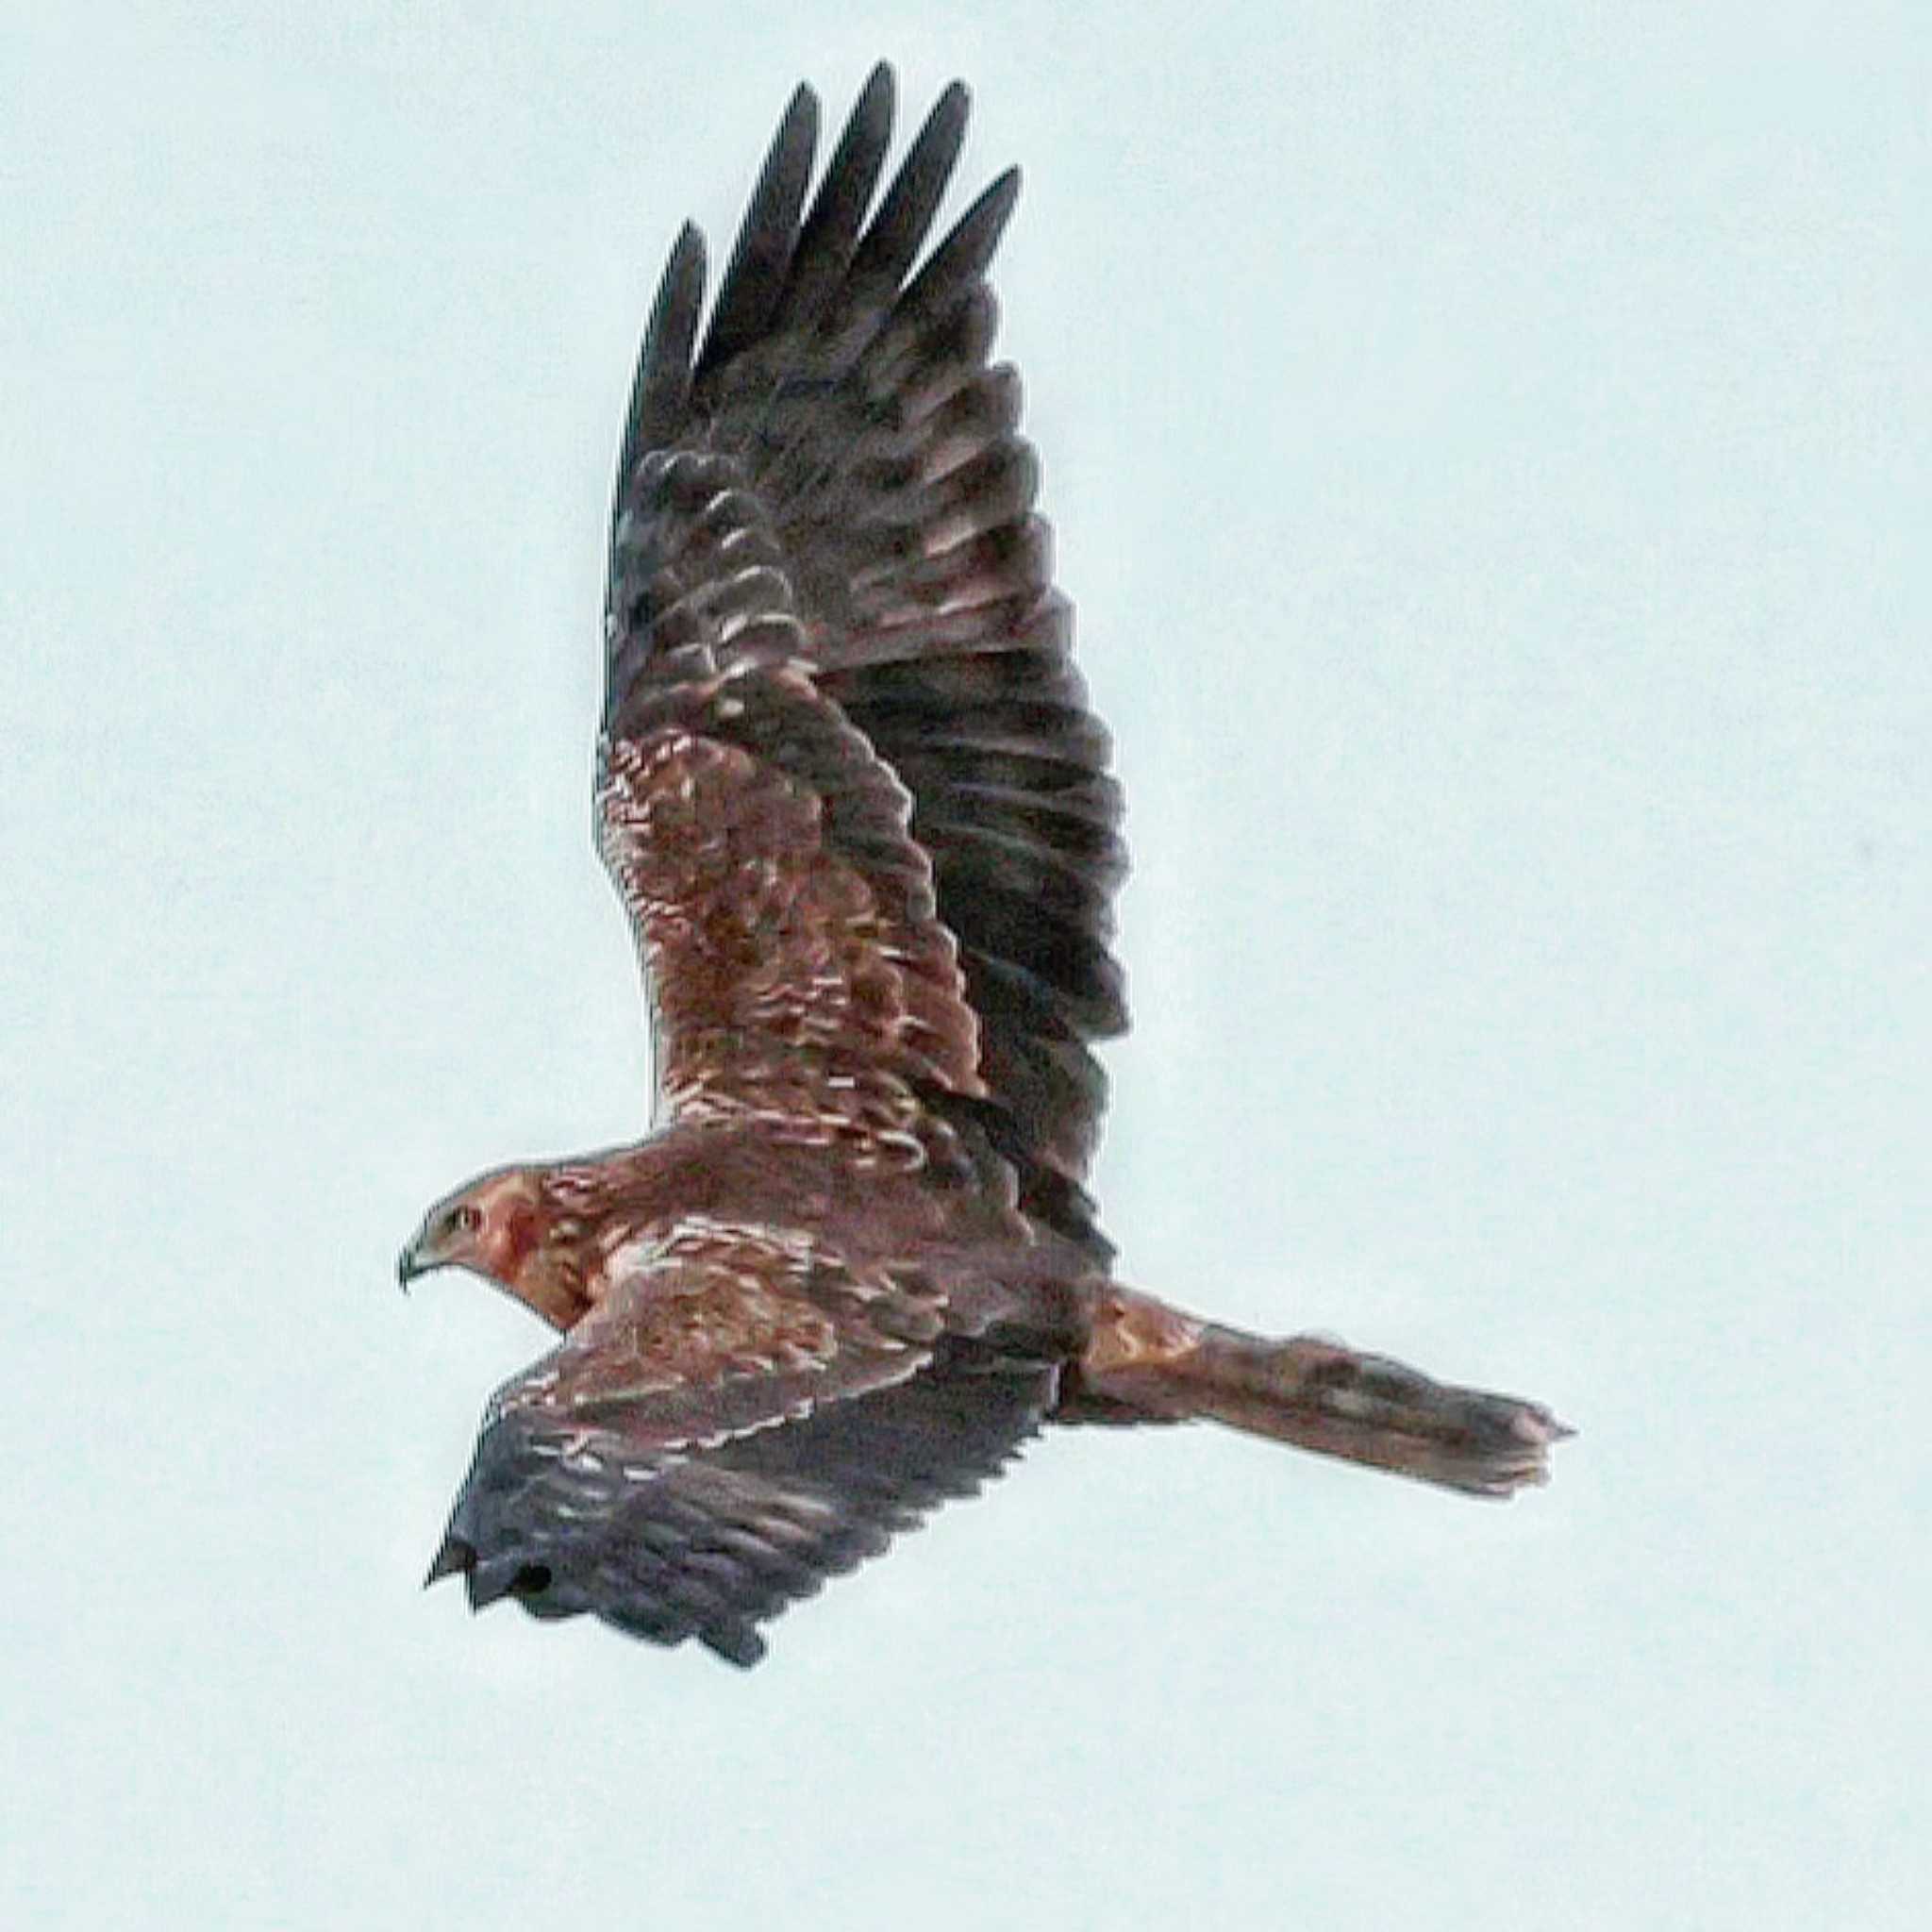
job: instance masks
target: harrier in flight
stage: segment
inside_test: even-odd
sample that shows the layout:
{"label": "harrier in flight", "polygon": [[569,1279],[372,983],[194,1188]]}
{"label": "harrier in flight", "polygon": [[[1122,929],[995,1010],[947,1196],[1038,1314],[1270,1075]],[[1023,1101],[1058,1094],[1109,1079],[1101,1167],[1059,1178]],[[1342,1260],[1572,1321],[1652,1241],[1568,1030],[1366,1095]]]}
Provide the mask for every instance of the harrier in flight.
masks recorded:
{"label": "harrier in flight", "polygon": [[893,81],[873,73],[810,198],[819,108],[802,87],[785,113],[704,327],[705,244],[689,225],[675,242],[649,319],[622,442],[610,546],[594,812],[602,854],[632,927],[652,1003],[659,1093],[655,1132],[632,1147],[486,1173],[435,1205],[400,1257],[401,1279],[456,1265],[500,1284],[560,1333],[557,1346],[494,1395],[429,1578],[462,1574],[475,1607],[509,1596],[539,1618],[588,1614],[659,1645],[694,1639],[740,1666],[763,1655],[760,1626],[949,1499],[975,1492],[1046,1423],[1128,1425],[1201,1419],[1481,1496],[1540,1481],[1563,1425],[1539,1405],[1438,1383],[1396,1362],[1308,1337],[1264,1339],[1186,1313],[1118,1281],[1086,1187],[1107,1091],[1091,1045],[1127,1025],[1110,908],[1125,865],[1108,742],[1074,667],[1014,369],[989,359],[996,324],[987,268],[1017,197],[1017,173],[1002,174],[921,260],[965,132],[967,93],[946,89],[874,207],[893,122]]}

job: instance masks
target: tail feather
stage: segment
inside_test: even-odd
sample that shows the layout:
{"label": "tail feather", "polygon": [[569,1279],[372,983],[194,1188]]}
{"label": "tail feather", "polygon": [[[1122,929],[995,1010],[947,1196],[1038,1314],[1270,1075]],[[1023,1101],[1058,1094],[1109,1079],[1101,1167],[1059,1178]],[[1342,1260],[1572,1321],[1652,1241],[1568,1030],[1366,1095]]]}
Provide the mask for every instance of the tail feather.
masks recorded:
{"label": "tail feather", "polygon": [[1544,1407],[1514,1397],[1439,1382],[1404,1364],[1317,1337],[1264,1338],[1193,1317],[1130,1291],[1109,1288],[1098,1308],[1070,1398],[1070,1420],[1088,1410],[1095,1419],[1211,1420],[1246,1432],[1474,1495],[1502,1498],[1548,1479],[1548,1451],[1574,1432]]}

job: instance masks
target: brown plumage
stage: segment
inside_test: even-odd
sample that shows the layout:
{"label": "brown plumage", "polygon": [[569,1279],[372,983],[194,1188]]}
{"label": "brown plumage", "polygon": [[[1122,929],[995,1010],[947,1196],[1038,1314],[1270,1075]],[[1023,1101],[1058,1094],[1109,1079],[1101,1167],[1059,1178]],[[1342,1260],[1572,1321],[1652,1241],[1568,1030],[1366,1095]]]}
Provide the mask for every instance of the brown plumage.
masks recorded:
{"label": "brown plumage", "polygon": [[496,1394],[430,1576],[463,1574],[475,1607],[511,1594],[538,1617],[590,1613],[653,1642],[697,1640],[741,1665],[763,1654],[758,1626],[948,1498],[972,1493],[1046,1421],[1164,1422],[1199,1417],[1482,1495],[1538,1481],[1561,1426],[1539,1406],[1433,1383],[1398,1364],[1306,1338],[1275,1342],[1195,1319],[1118,1284],[1085,1187],[1107,1091],[1091,1044],[1126,1026],[1110,907],[1125,865],[1108,741],[1074,668],[1013,370],[989,362],[995,309],[984,275],[1018,192],[1015,173],[1000,175],[914,272],[964,137],[965,91],[945,91],[869,219],[891,136],[893,83],[883,66],[868,81],[808,209],[818,105],[801,87],[773,144],[700,343],[705,250],[689,225],[675,245],[649,322],[622,445],[611,541],[596,805],[601,850],[631,923],[653,1001],[661,1125],[634,1148],[485,1174],[431,1209],[399,1272],[459,1264],[500,1283],[563,1333],[558,1346]]}

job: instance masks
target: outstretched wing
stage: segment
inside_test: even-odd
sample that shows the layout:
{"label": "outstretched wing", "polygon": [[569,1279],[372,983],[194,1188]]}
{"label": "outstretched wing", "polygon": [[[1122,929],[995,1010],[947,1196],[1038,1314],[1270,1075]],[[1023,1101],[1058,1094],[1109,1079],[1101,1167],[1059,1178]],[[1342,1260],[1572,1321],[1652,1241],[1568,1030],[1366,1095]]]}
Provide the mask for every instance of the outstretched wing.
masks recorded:
{"label": "outstretched wing", "polygon": [[945,1499],[970,1494],[999,1471],[1052,1403],[1055,1370],[946,1329],[995,1319],[996,1307],[951,1307],[945,1288],[913,1273],[854,1270],[793,1233],[692,1220],[672,1230],[559,1347],[494,1399],[430,1578],[463,1573],[475,1608],[509,1595],[540,1618],[592,1614],[631,1635],[671,1645],[693,1637],[741,1666],[764,1654],[757,1625],[864,1560]]}
{"label": "outstretched wing", "polygon": [[1023,1203],[1073,1237],[1099,1245],[1079,1184],[1091,1156],[1106,1090],[1088,1042],[1125,1026],[1109,907],[1124,866],[1108,742],[1070,660],[1070,610],[1056,593],[1014,371],[989,363],[995,308],[984,274],[1018,192],[1013,172],[995,180],[914,273],[957,158],[968,112],[963,88],[945,91],[868,222],[891,132],[892,78],[883,66],[868,81],[808,210],[818,104],[801,88],[774,140],[702,339],[704,245],[689,226],[673,251],[646,331],[623,445],[612,538],[600,806],[602,845],[635,924],[655,993],[664,1084],[672,1108],[812,1116],[831,1091],[865,1096],[841,1105],[893,1112],[908,1096],[976,1120],[1019,1174]]}

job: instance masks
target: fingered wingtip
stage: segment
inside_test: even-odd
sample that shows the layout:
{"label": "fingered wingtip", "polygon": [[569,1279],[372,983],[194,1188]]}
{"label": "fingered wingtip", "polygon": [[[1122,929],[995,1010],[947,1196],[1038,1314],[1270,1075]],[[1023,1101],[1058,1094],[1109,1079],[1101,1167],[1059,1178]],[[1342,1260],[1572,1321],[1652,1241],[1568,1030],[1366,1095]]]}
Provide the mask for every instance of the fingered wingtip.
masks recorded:
{"label": "fingered wingtip", "polygon": [[767,157],[767,171],[783,170],[788,164],[808,171],[812,153],[816,147],[821,115],[821,103],[818,93],[808,81],[799,81],[790,97]]}
{"label": "fingered wingtip", "polygon": [[548,1583],[548,1573],[540,1566],[528,1564],[516,1554],[494,1556],[479,1561],[477,1552],[464,1544],[467,1559],[463,1565],[465,1587],[471,1610],[479,1611],[507,1597],[539,1592]]}
{"label": "fingered wingtip", "polygon": [[717,1657],[742,1671],[749,1671],[767,1656],[767,1643],[751,1623],[741,1621],[704,1626],[697,1633],[699,1641]]}
{"label": "fingered wingtip", "polygon": [[870,127],[882,133],[889,132],[896,108],[897,81],[895,70],[888,59],[880,59],[871,70],[852,111],[851,122],[857,127]]}
{"label": "fingered wingtip", "polygon": [[451,1576],[467,1572],[474,1563],[475,1553],[468,1543],[453,1535],[447,1535],[443,1541],[424,1579],[422,1588],[426,1589]]}

